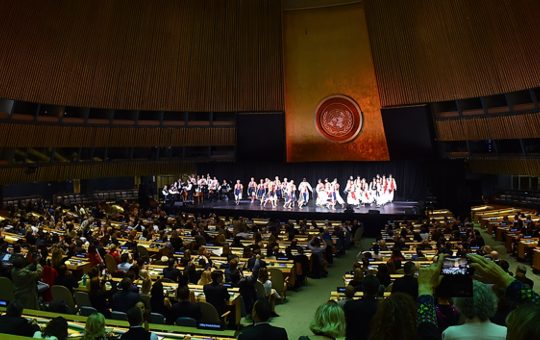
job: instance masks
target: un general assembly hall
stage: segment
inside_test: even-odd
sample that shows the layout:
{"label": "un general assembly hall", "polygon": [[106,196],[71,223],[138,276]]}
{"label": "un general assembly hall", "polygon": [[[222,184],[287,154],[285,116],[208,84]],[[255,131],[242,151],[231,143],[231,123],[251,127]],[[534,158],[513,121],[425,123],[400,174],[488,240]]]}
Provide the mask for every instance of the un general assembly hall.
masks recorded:
{"label": "un general assembly hall", "polygon": [[97,340],[327,340],[540,340],[540,2],[535,0],[268,0],[0,0],[0,44],[0,339]]}

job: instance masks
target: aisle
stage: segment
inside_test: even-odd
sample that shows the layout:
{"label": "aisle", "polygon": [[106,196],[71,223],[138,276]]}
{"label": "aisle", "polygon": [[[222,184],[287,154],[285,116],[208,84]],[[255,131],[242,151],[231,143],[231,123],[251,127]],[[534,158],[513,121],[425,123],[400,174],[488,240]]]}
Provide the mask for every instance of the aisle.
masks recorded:
{"label": "aisle", "polygon": [[355,260],[356,255],[360,249],[366,249],[373,239],[363,239],[360,248],[350,248],[345,255],[334,259],[334,263],[329,269],[329,274],[327,278],[319,279],[308,279],[308,284],[296,292],[292,291],[288,291],[288,300],[285,304],[277,305],[275,310],[281,317],[274,318],[271,322],[272,325],[283,327],[287,330],[289,339],[294,340],[303,335],[310,335],[309,326],[316,309],[321,304],[327,301],[332,290],[336,290],[336,287],[343,286],[342,276],[346,271],[350,271]]}

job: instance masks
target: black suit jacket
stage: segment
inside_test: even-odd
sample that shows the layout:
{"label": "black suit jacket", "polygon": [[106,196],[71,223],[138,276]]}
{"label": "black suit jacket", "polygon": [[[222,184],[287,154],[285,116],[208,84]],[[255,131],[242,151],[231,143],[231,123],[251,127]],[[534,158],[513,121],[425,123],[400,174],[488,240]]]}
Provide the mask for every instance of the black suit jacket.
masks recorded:
{"label": "black suit jacket", "polygon": [[366,297],[366,298],[358,300],[351,300],[346,302],[343,307],[345,313],[346,323],[346,340],[357,339],[368,339],[370,331],[370,323],[377,310],[378,302],[375,298]]}
{"label": "black suit jacket", "polygon": [[288,340],[288,336],[285,329],[283,328],[273,326],[267,323],[264,323],[247,328],[240,333],[238,337],[239,340]]}
{"label": "black suit jacket", "polygon": [[203,291],[205,296],[206,302],[212,304],[217,310],[221,316],[226,310],[226,304],[229,299],[229,294],[227,288],[221,285],[208,284],[203,287]]}
{"label": "black suit jacket", "polygon": [[127,292],[121,291],[113,295],[112,300],[112,307],[111,305],[113,311],[127,312],[130,308],[134,307],[136,303],[140,301],[140,296],[137,292],[129,291]]}
{"label": "black suit jacket", "polygon": [[22,317],[17,317],[2,315],[0,318],[0,333],[16,335],[30,337],[32,337],[35,331],[39,330],[39,326],[35,324],[31,324],[28,320]]}
{"label": "black suit jacket", "polygon": [[398,292],[409,294],[413,299],[415,302],[418,296],[418,281],[415,277],[409,276],[405,276],[403,277],[395,280],[392,290],[393,293]]}

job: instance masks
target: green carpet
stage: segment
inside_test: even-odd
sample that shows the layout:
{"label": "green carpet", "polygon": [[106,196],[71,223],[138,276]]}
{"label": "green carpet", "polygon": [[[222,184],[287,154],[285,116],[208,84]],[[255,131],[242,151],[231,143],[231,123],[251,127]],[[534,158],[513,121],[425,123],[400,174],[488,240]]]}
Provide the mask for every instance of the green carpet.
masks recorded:
{"label": "green carpet", "polygon": [[363,239],[359,248],[350,248],[345,255],[334,259],[334,263],[329,269],[329,273],[328,277],[320,279],[308,279],[308,284],[296,291],[287,291],[287,302],[276,306],[276,312],[281,316],[272,319],[271,324],[281,327],[284,327],[287,331],[289,339],[298,339],[299,336],[306,335],[310,335],[309,325],[318,306],[326,302],[329,298],[331,291],[336,290],[336,287],[343,286],[343,282],[342,277],[345,272],[351,270],[352,266],[356,259],[356,255],[360,249],[368,249],[369,246],[373,239]]}

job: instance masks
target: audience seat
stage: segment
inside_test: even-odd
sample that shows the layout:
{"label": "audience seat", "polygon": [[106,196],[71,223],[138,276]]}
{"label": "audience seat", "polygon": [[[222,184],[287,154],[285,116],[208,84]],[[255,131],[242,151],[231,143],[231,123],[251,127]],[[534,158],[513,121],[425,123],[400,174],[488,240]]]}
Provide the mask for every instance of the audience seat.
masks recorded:
{"label": "audience seat", "polygon": [[286,299],[287,281],[284,277],[283,273],[280,269],[274,268],[269,268],[268,271],[270,275],[270,279],[272,283],[272,288],[276,290],[281,297],[282,297],[284,301]]}
{"label": "audience seat", "polygon": [[175,320],[175,325],[180,326],[193,327],[197,327],[197,320],[193,319],[195,318],[185,317],[180,317]]}
{"label": "audience seat", "polygon": [[9,278],[5,277],[0,277],[0,299],[3,300],[10,302],[10,301],[14,300],[14,292],[13,294],[14,289],[12,281]]}
{"label": "audience seat", "polygon": [[111,314],[111,319],[118,320],[122,320],[127,321],[127,314],[123,312],[117,311],[112,311]]}
{"label": "audience seat", "polygon": [[59,285],[53,285],[51,288],[51,292],[53,300],[53,302],[61,302],[65,303],[74,313],[76,310],[76,308],[72,293],[69,289],[63,286]]}
{"label": "audience seat", "polygon": [[201,316],[201,323],[220,324],[228,324],[228,316],[230,315],[230,311],[225,312],[224,314],[220,316],[216,308],[212,305],[206,302],[200,302]]}
{"label": "audience seat", "polygon": [[84,292],[75,292],[73,295],[74,299],[76,303],[79,308],[84,307],[92,307],[92,304],[89,297],[88,293]]}
{"label": "audience seat", "polygon": [[88,316],[94,313],[97,313],[97,311],[95,308],[88,306],[81,306],[79,310],[79,315],[82,316]]}
{"label": "audience seat", "polygon": [[165,316],[159,313],[150,313],[149,318],[149,323],[158,324],[165,324]]}

